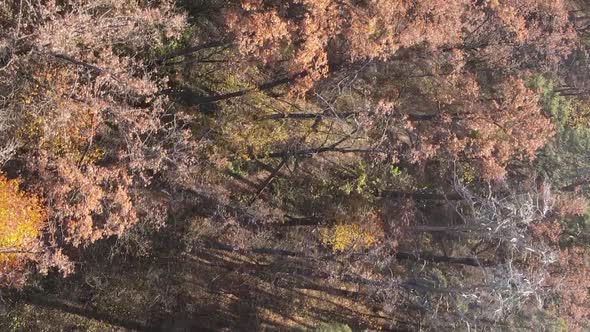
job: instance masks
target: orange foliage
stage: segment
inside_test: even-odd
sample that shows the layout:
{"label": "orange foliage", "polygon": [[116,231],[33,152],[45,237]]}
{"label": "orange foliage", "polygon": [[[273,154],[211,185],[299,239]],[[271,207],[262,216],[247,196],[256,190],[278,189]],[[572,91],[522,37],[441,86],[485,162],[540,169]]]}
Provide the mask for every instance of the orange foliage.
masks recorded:
{"label": "orange foliage", "polygon": [[371,59],[387,60],[402,50],[420,48],[436,52],[442,49],[463,49],[473,42],[474,33],[500,39],[477,41],[475,49],[490,61],[510,61],[513,55],[521,54],[514,49],[534,43],[539,57],[538,62],[555,60],[559,53],[564,54],[574,33],[567,19],[568,15],[567,8],[563,1],[527,0],[525,5],[515,0],[477,2],[462,0],[434,1],[430,0],[412,1],[398,1],[382,0],[370,1],[328,0],[266,1],[242,0],[238,6],[226,11],[225,18],[228,27],[235,37],[239,53],[264,65],[271,63],[277,66],[287,62],[285,69],[291,74],[306,73],[293,88],[304,93],[317,81],[327,75],[329,63],[336,66]]}
{"label": "orange foliage", "polygon": [[0,282],[5,283],[21,283],[22,273],[26,263],[35,258],[41,249],[40,239],[45,220],[45,211],[38,198],[34,196],[20,191],[18,181],[6,179],[3,175],[0,175]]}
{"label": "orange foliage", "polygon": [[493,93],[483,91],[478,81],[472,76],[466,75],[459,78],[437,81],[438,89],[433,101],[442,111],[430,121],[415,121],[408,124],[406,128],[417,134],[418,143],[412,153],[413,161],[418,162],[427,160],[441,154],[451,159],[462,157],[478,165],[482,178],[489,181],[502,179],[505,174],[505,167],[512,159],[534,159],[536,151],[547,143],[554,133],[553,124],[543,113],[536,93],[526,87],[521,79],[510,77],[502,81]]}
{"label": "orange foliage", "polygon": [[[459,42],[462,28],[461,17],[466,0],[453,0],[434,4],[427,0],[413,6],[407,1],[390,1],[384,0],[374,1],[359,5],[349,1],[321,0],[312,0],[277,2],[270,6],[263,6],[260,1],[243,0],[239,8],[235,8],[226,12],[226,21],[229,28],[236,36],[239,52],[265,64],[284,60],[285,56],[292,57],[287,69],[292,74],[306,72],[306,76],[300,79],[297,89],[304,91],[310,88],[312,83],[328,74],[328,59],[337,51],[342,61],[348,62],[376,58],[384,59],[396,53],[398,49],[425,43],[435,48],[441,45]],[[334,41],[341,46],[335,46]]]}
{"label": "orange foliage", "polygon": [[559,267],[553,272],[552,277],[548,280],[548,284],[556,291],[558,298],[558,304],[557,308],[560,316],[564,318],[571,330],[578,331],[590,324],[590,297],[588,291],[590,288],[590,278],[588,274],[588,257],[585,249],[580,247],[571,247],[561,251],[559,259]]}
{"label": "orange foliage", "polygon": [[[100,149],[95,148],[91,151],[85,151],[87,146],[96,133],[100,111],[107,105],[99,100],[95,100],[92,105],[79,98],[72,97],[73,92],[79,95],[84,93],[81,87],[75,83],[78,74],[69,67],[59,66],[48,62],[43,68],[39,68],[31,75],[36,84],[24,90],[21,98],[25,106],[24,115],[28,125],[18,129],[17,135],[25,142],[35,144],[53,154],[65,157],[74,161],[80,161],[85,152],[85,161],[94,161],[101,155]],[[44,107],[33,106],[40,104]]]}

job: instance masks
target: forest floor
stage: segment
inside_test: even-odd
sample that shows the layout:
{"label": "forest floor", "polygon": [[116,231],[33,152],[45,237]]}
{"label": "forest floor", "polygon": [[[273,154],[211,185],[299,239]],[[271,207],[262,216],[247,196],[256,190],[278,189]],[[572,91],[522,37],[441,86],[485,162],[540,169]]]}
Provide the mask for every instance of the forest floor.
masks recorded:
{"label": "forest floor", "polygon": [[108,263],[108,259],[96,255],[94,262],[85,264],[76,275],[65,279],[47,277],[40,285],[43,295],[31,290],[17,296],[8,306],[0,327],[1,331],[194,331],[199,330],[238,331],[312,330],[324,323],[346,324],[354,330],[384,330],[390,321],[376,306],[366,305],[371,302],[362,287],[337,280],[314,266],[314,262],[304,257],[298,257],[288,252],[270,250],[244,253],[229,249],[222,244],[208,241],[180,254],[172,249],[160,251],[146,261],[140,260]]}

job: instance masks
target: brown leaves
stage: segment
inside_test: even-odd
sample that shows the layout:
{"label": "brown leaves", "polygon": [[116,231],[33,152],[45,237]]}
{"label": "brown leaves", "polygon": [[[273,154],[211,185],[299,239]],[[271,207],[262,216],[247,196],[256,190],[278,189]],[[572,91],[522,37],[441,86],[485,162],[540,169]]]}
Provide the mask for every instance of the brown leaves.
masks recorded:
{"label": "brown leaves", "polygon": [[534,159],[536,151],[545,145],[554,134],[553,124],[542,114],[537,95],[531,90],[526,88],[522,80],[510,77],[499,86],[498,98],[493,101],[492,108],[477,115],[473,118],[473,122],[470,126],[470,130],[475,131],[478,137],[472,141],[475,156],[484,160],[484,179],[491,180],[502,178],[498,166],[503,166],[512,159]]}
{"label": "brown leaves", "polygon": [[[82,57],[90,56],[91,52],[109,48],[115,45],[124,45],[136,51],[140,51],[155,45],[161,46],[166,38],[177,38],[186,24],[186,17],[181,14],[175,13],[170,2],[164,1],[156,8],[143,7],[138,4],[117,0],[113,0],[103,4],[104,8],[93,8],[94,2],[72,6],[71,10],[66,11],[50,3],[41,8],[48,19],[42,26],[38,27],[38,44],[53,52],[62,53],[81,60]],[[92,14],[92,10],[100,10],[99,14]]]}
{"label": "brown leaves", "polygon": [[[351,3],[330,0],[318,1],[305,1],[289,3],[281,3],[261,9],[258,2],[242,1],[242,7],[226,12],[226,22],[230,30],[234,32],[239,52],[244,55],[252,57],[264,64],[288,61],[286,69],[291,73],[308,72],[306,78],[299,83],[301,91],[305,92],[316,81],[327,75],[328,61],[332,53],[342,53],[334,56],[348,62],[379,58],[385,59],[395,54],[399,48],[406,48],[425,43],[434,48],[446,44],[459,42],[461,33],[461,17],[465,2],[461,0],[446,1],[442,4],[432,5],[428,2],[422,2],[413,6],[408,2],[374,1],[363,6]],[[330,42],[341,40],[341,47],[330,46]],[[302,12],[296,15],[289,12]]]}
{"label": "brown leaves", "polygon": [[132,181],[125,171],[114,169],[96,167],[92,165],[88,165],[84,173],[77,166],[62,159],[51,161],[46,155],[28,166],[37,172],[39,177],[39,191],[47,197],[48,215],[50,222],[55,223],[56,227],[65,227],[65,240],[75,246],[86,245],[99,239],[113,235],[119,235],[138,220],[134,212],[129,195],[128,188],[132,185]]}
{"label": "brown leaves", "polygon": [[572,330],[578,330],[586,326],[590,322],[589,299],[588,289],[590,288],[590,279],[588,275],[588,257],[585,249],[581,247],[572,247],[563,249],[560,253],[558,268],[554,270],[551,277],[546,283],[555,290],[557,297],[557,309],[560,315],[565,318],[568,325]]}
{"label": "brown leaves", "polygon": [[562,194],[557,197],[555,204],[556,209],[560,216],[564,217],[573,216],[582,216],[587,213],[588,207],[588,203],[587,199],[582,196],[578,195],[568,194]]}
{"label": "brown leaves", "polygon": [[574,36],[564,2],[556,1],[549,5],[545,1],[527,0],[526,6],[517,1],[493,1],[479,7],[466,0],[436,1],[395,1],[381,0],[359,3],[352,1],[323,0],[319,1],[267,1],[263,7],[260,1],[243,0],[241,6],[225,12],[226,24],[235,37],[239,53],[265,66],[271,64],[274,69],[281,68],[291,74],[303,72],[309,74],[294,89],[304,93],[316,82],[326,76],[329,62],[331,66],[338,67],[346,64],[373,59],[387,60],[397,54],[399,50],[415,49],[436,51],[443,48],[453,47],[469,49],[486,58],[487,62],[519,63],[528,58],[522,56],[523,49],[528,47],[528,53],[540,63],[557,63],[559,51],[564,56]]}
{"label": "brown leaves", "polygon": [[442,110],[430,120],[413,122],[413,127],[408,127],[417,137],[415,148],[412,151],[412,161],[419,162],[434,158],[436,156],[452,160],[464,158],[478,165],[482,178],[489,181],[503,179],[505,166],[512,160],[534,159],[536,151],[547,143],[554,133],[553,125],[542,113],[536,93],[526,87],[521,79],[509,77],[498,83],[495,91],[485,91],[474,76],[464,75],[464,76],[444,78],[436,81],[437,87],[433,101]]}
{"label": "brown leaves", "polygon": [[186,26],[186,17],[167,0],[152,5],[116,0],[96,1],[81,1],[62,6],[54,1],[36,4],[34,9],[43,14],[43,20],[27,21],[27,28],[35,32],[26,38],[34,45],[32,52],[23,52],[13,59],[9,72],[0,72],[2,107],[10,109],[6,131],[27,147],[18,152],[24,162],[18,170],[26,178],[27,186],[44,198],[47,219],[44,237],[39,236],[39,246],[51,246],[52,250],[43,251],[33,259],[40,272],[47,272],[50,267],[56,267],[65,274],[73,270],[67,258],[73,247],[82,247],[111,236],[120,236],[139,222],[139,216],[147,216],[141,221],[161,227],[167,218],[169,201],[147,201],[139,195],[149,195],[151,180],[157,176],[164,180],[174,177],[181,163],[186,170],[195,161],[189,156],[197,144],[191,141],[191,133],[176,122],[185,116],[178,114],[171,115],[167,98],[160,91],[167,87],[168,78],[148,66],[142,57],[160,49],[179,36]]}

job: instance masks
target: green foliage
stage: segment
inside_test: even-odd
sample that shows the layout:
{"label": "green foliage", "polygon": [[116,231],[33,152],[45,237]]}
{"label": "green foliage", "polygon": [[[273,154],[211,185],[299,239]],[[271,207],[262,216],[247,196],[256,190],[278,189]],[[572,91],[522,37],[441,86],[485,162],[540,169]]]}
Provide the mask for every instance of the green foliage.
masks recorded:
{"label": "green foliage", "polygon": [[518,331],[534,331],[557,332],[565,332],[569,331],[565,320],[557,315],[556,313],[551,310],[534,309],[531,313],[525,313],[523,312],[519,313],[514,317],[511,328]]}
{"label": "green foliage", "polygon": [[541,75],[532,77],[529,83],[530,87],[539,93],[540,93],[543,109],[548,116],[550,116],[553,122],[556,126],[559,132],[561,132],[568,129],[571,118],[575,112],[576,108],[573,100],[564,97],[555,91],[555,85],[554,81]]}
{"label": "green foliage", "polygon": [[395,165],[391,165],[390,168],[390,175],[394,178],[395,178],[399,177],[402,173],[399,167],[400,166]]}
{"label": "green foliage", "polygon": [[247,176],[248,174],[248,163],[243,160],[239,159],[228,163],[227,165],[227,169],[231,174],[235,174],[241,176]]}
{"label": "green foliage", "polygon": [[361,163],[358,163],[355,168],[351,170],[353,173],[353,177],[351,180],[347,180],[343,185],[338,188],[348,195],[354,192],[360,195],[367,188],[368,184],[368,176],[365,164]]}
{"label": "green foliage", "polygon": [[590,172],[590,160],[586,157],[590,151],[590,126],[584,125],[579,119],[579,114],[585,110],[580,103],[574,99],[565,97],[556,92],[553,81],[538,75],[531,82],[532,87],[541,93],[541,100],[544,110],[556,126],[557,132],[552,142],[542,150],[537,161],[537,165],[543,173],[548,175],[554,183],[561,187],[572,183],[582,175]]}
{"label": "green foliage", "polygon": [[562,246],[571,246],[576,245],[584,247],[590,250],[590,214],[586,214],[582,216],[570,217],[564,219],[561,224],[562,232],[560,241]]}

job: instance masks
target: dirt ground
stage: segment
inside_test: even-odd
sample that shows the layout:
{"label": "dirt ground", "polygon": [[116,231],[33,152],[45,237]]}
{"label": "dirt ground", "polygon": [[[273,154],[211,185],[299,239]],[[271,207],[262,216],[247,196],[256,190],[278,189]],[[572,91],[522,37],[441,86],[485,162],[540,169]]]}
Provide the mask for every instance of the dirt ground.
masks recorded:
{"label": "dirt ground", "polygon": [[347,324],[352,330],[386,330],[392,320],[381,313],[377,305],[371,305],[371,300],[363,289],[356,284],[337,281],[317,266],[317,262],[304,257],[297,257],[296,253],[278,250],[252,250],[246,253],[230,249],[219,243],[209,242],[196,246],[180,254],[173,249],[160,251],[156,256],[145,260],[109,261],[96,256],[96,261],[85,266],[71,278],[48,277],[35,289],[7,297],[8,306],[0,327],[5,331],[185,331],[280,331],[315,330],[323,323]]}

